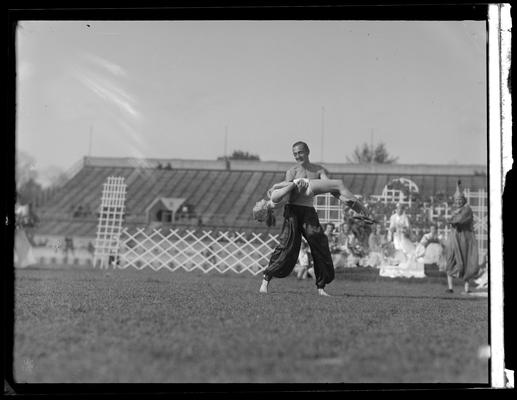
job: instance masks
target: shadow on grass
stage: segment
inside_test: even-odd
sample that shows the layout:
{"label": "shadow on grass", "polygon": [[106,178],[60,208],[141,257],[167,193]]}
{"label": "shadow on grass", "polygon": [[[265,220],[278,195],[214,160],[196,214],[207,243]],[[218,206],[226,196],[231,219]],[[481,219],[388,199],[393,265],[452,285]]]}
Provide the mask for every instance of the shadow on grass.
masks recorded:
{"label": "shadow on grass", "polygon": [[341,296],[337,295],[333,295],[333,297],[353,297],[376,298],[397,298],[420,299],[428,298],[431,299],[453,300],[470,301],[479,301],[487,298],[467,295],[461,295],[461,297],[457,295],[447,295],[427,296],[423,295],[419,296],[409,295],[382,295],[360,294],[351,294],[345,293]]}

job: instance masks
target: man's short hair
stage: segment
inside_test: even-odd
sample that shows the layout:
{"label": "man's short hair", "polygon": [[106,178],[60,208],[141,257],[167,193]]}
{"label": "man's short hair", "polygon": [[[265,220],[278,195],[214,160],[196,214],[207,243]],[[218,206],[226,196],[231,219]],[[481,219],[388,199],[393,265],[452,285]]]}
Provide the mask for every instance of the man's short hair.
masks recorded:
{"label": "man's short hair", "polygon": [[310,152],[308,145],[304,142],[302,141],[298,141],[296,142],[292,145],[292,149],[293,148],[297,146],[302,145],[308,153],[309,152]]}

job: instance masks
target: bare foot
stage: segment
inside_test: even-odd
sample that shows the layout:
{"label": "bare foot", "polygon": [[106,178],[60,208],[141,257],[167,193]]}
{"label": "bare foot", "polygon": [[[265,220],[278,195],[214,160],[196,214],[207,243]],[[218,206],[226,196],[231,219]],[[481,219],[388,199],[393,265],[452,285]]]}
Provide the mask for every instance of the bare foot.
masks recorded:
{"label": "bare foot", "polygon": [[266,293],[267,295],[268,291],[268,281],[263,280],[263,281],[260,288],[259,292],[262,293]]}
{"label": "bare foot", "polygon": [[318,289],[318,294],[322,296],[331,297],[328,293],[326,293],[324,289]]}

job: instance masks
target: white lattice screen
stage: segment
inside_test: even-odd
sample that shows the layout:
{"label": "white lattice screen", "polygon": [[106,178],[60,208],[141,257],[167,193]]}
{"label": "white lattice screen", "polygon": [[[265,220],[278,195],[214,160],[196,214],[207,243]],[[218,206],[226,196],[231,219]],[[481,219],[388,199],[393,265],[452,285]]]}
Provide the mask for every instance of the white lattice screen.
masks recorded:
{"label": "white lattice screen", "polygon": [[122,224],[125,211],[126,185],[123,177],[108,177],[103,187],[96,238],[95,243],[94,260],[93,264],[95,268],[99,264],[100,268],[107,267],[111,259],[116,259],[118,254],[120,239],[120,235],[122,231]]}
{"label": "white lattice screen", "polygon": [[387,189],[385,188],[381,195],[372,195],[371,197],[376,200],[380,201],[384,204],[395,203],[399,203],[409,205],[411,205],[411,196],[405,196],[404,192],[400,190],[394,189]]}
{"label": "white lattice screen", "polygon": [[488,250],[488,199],[486,190],[472,191],[465,189],[464,194],[474,214],[474,228],[478,244],[479,256],[480,263],[482,261]]}
{"label": "white lattice screen", "polygon": [[117,268],[123,269],[133,267],[139,270],[149,267],[156,271],[163,268],[173,271],[181,268],[188,271],[199,269],[206,273],[210,271],[224,272],[231,271],[238,273],[249,272],[256,275],[262,272],[268,264],[270,255],[278,242],[276,235],[263,235],[254,233],[199,231],[193,230],[181,231],[177,229],[160,230],[156,229],[148,231],[141,228],[132,233],[124,229],[121,236],[120,259]]}
{"label": "white lattice screen", "polygon": [[328,193],[324,194],[315,196],[314,201],[314,206],[318,214],[319,219],[321,224],[332,223],[337,226],[339,224],[343,221],[343,204],[337,199],[332,195]]}

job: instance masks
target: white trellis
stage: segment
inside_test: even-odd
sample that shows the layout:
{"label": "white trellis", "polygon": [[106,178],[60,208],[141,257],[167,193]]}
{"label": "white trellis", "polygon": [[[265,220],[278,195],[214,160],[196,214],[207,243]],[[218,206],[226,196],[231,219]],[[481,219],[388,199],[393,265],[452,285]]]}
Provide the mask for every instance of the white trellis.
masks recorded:
{"label": "white trellis", "polygon": [[[429,213],[430,221],[435,221],[441,218],[447,220],[451,217],[451,208],[447,202],[442,202],[426,208]],[[445,240],[447,238],[451,230],[450,226],[446,223],[445,226],[437,229],[438,234],[442,236]]]}
{"label": "white trellis", "polygon": [[480,263],[487,253],[488,249],[488,199],[486,190],[470,191],[468,188],[464,190],[464,194],[471,209],[472,209],[474,217],[474,229],[478,245]]}
{"label": "white trellis", "polygon": [[165,230],[154,229],[150,231],[140,228],[134,232],[130,232],[126,229],[122,230],[121,238],[119,263],[115,267],[122,269],[133,267],[139,270],[148,267],[154,270],[159,270],[163,268],[174,271],[180,268],[189,271],[198,269],[206,273],[211,271],[224,272],[232,271],[237,273],[248,272],[256,275],[262,272],[268,264],[270,255],[274,248],[278,244],[277,235],[268,234],[265,238],[262,234],[239,232],[221,232],[171,229]]}
{"label": "white trellis", "polygon": [[332,223],[337,225],[343,221],[343,205],[339,200],[329,193],[324,194],[315,196],[314,201],[314,206],[318,214],[319,219],[321,224]]}
{"label": "white trellis", "polygon": [[384,187],[381,195],[372,195],[371,197],[378,201],[380,201],[384,204],[393,203],[399,203],[411,206],[412,202],[412,195],[406,195],[402,190],[396,189],[391,189],[390,186],[394,183],[400,183],[408,188],[410,194],[415,193],[419,193],[419,189],[417,185],[411,179],[401,177],[393,179],[386,185]]}
{"label": "white trellis", "polygon": [[122,229],[122,223],[125,211],[126,190],[127,186],[123,177],[108,177],[106,181],[103,185],[103,189],[101,201],[95,246],[93,266],[95,267],[100,263],[100,268],[107,267],[111,260],[117,260],[120,241],[120,236]]}

